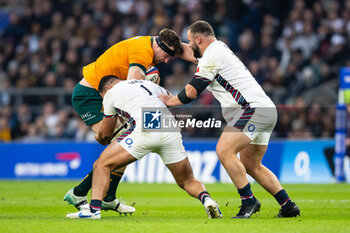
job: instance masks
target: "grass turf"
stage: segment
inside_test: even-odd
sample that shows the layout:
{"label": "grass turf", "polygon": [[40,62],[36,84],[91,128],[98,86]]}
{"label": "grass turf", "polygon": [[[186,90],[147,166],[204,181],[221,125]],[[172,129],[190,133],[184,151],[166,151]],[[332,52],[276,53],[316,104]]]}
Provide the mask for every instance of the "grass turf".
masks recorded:
{"label": "grass turf", "polygon": [[137,212],[131,216],[125,217],[111,211],[102,212],[102,219],[93,221],[89,220],[73,220],[64,218],[67,213],[75,212],[75,208],[66,204],[63,200],[64,193],[76,183],[65,181],[0,181],[0,233],[21,232],[40,232],[51,233],[62,232],[66,233],[75,232],[99,232],[103,233],[112,232],[175,232],[179,233],[190,232],[319,232],[350,232],[350,184],[310,185],[284,185],[290,196],[301,208],[301,217],[284,219],[274,218],[280,208],[272,197],[258,185],[254,184],[252,188],[262,205],[261,212],[254,215],[249,219],[229,219],[236,214],[240,203],[238,195],[233,186],[228,184],[210,184],[206,185],[213,198],[219,203],[224,219],[208,219],[200,201],[192,198],[174,184],[133,184],[123,183],[118,190],[118,197],[123,197],[124,201],[136,203]]}

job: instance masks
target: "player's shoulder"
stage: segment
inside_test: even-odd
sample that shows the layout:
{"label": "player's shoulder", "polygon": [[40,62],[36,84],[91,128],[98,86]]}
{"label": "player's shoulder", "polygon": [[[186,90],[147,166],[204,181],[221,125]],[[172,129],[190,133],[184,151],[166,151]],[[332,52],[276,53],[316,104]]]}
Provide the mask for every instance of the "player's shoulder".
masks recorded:
{"label": "player's shoulder", "polygon": [[112,96],[113,96],[114,89],[113,88],[115,87],[112,88],[106,92],[103,98],[103,105],[105,105],[109,103],[113,100]]}
{"label": "player's shoulder", "polygon": [[151,43],[152,37],[150,36],[137,36],[127,39],[125,44],[129,46],[136,47],[141,46],[146,47],[150,47],[151,49]]}
{"label": "player's shoulder", "polygon": [[221,45],[220,46],[219,41],[215,40],[217,41],[213,41],[205,50],[202,57],[200,58],[201,60],[212,59],[214,57],[218,57],[219,53],[219,51],[223,49]]}
{"label": "player's shoulder", "polygon": [[211,48],[207,48],[204,53],[202,57],[198,59],[198,66],[202,66],[213,65],[219,64],[218,63],[219,54],[216,52]]}
{"label": "player's shoulder", "polygon": [[224,42],[220,41],[216,40],[218,41],[214,41],[205,51],[202,58],[199,60],[207,61],[211,63],[216,61],[216,62],[220,64],[223,62],[227,61],[227,59],[233,55],[233,52]]}

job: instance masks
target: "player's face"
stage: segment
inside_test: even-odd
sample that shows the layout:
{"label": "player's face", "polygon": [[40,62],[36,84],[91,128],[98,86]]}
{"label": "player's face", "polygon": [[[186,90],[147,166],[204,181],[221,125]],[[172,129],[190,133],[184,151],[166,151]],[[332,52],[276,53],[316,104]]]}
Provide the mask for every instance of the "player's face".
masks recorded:
{"label": "player's face", "polygon": [[200,50],[197,44],[196,43],[195,36],[191,33],[190,29],[187,33],[187,38],[189,42],[189,45],[193,52],[193,56],[196,58],[201,58]]}
{"label": "player's face", "polygon": [[[154,55],[154,63],[157,64],[161,63],[162,62],[167,63],[170,59],[170,55],[168,54],[159,47],[155,50]],[[168,48],[170,48],[170,49],[174,50],[174,47],[172,46]]]}

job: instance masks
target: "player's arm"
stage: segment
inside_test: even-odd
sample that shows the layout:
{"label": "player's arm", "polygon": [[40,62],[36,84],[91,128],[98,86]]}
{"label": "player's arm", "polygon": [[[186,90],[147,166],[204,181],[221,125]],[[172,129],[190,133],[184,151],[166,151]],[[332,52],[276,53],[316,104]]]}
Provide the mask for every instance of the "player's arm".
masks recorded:
{"label": "player's arm", "polygon": [[147,72],[143,72],[143,69],[139,68],[139,66],[133,66],[129,68],[127,79],[130,80],[134,79],[143,80],[143,79],[156,83],[158,86],[160,82],[160,78],[158,69],[155,67],[151,66],[145,71]]}
{"label": "player's arm", "polygon": [[166,106],[170,107],[172,106],[176,106],[190,103],[198,97],[200,93],[202,93],[210,83],[210,81],[206,79],[202,79],[199,77],[195,76],[185,87],[178,95],[174,96],[161,94],[159,96]]}
{"label": "player's arm", "polygon": [[109,116],[105,116],[102,121],[98,132],[95,136],[95,138],[99,143],[103,145],[107,145],[112,137],[114,132],[114,130],[116,127],[116,125],[118,118],[116,115],[113,115]]}
{"label": "player's arm", "polygon": [[130,66],[128,71],[127,80],[132,80],[134,79],[141,80],[145,79],[145,71],[141,67],[134,65],[136,66]]}
{"label": "player's arm", "polygon": [[180,55],[178,55],[178,57],[186,61],[193,62],[191,63],[197,64],[198,62],[198,60],[193,56],[193,52],[189,45],[190,44],[182,43],[183,51],[184,52]]}

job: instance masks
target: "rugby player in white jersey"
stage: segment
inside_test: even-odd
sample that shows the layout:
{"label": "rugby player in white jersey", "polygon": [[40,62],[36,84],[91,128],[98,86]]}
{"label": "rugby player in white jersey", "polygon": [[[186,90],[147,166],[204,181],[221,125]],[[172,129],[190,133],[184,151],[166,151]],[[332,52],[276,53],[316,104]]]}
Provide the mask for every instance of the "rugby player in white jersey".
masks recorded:
{"label": "rugby player in white jersey", "polygon": [[[160,97],[167,106],[175,106],[189,103],[198,97],[198,95],[207,87],[221,104],[223,116],[227,124],[218,142],[216,149],[218,157],[238,190],[242,203],[239,213],[232,218],[248,218],[254,213],[260,210],[261,203],[254,196],[245,173],[250,175],[271,194],[273,195],[281,207],[277,217],[291,217],[300,215],[300,210],[296,204],[292,202],[275,175],[261,163],[263,157],[266,151],[269,139],[277,120],[277,112],[274,104],[244,65],[228,47],[225,43],[217,40],[210,25],[204,21],[197,21],[190,26],[187,33],[188,40],[195,57],[199,58],[196,72],[193,78],[178,95],[174,96],[161,94]],[[240,159],[236,156],[240,152]]]}
{"label": "rugby player in white jersey", "polygon": [[108,189],[110,172],[115,169],[125,166],[141,158],[151,152],[155,152],[159,154],[164,163],[172,173],[177,184],[193,197],[198,198],[202,203],[206,211],[209,218],[221,218],[222,215],[216,202],[212,200],[204,185],[198,180],[194,178],[193,172],[182,143],[182,137],[179,130],[175,132],[143,132],[142,109],[146,107],[160,108],[171,116],[170,112],[158,96],[167,93],[163,88],[147,80],[137,80],[123,81],[111,75],[102,78],[99,84],[99,91],[103,97],[104,115],[101,126],[96,136],[96,140],[105,146],[108,143],[113,135],[118,116],[122,117],[129,122],[130,128],[108,146],[102,153],[99,158],[94,164],[92,182],[92,193],[90,205],[86,204],[82,206],[79,212],[68,214],[66,218],[76,218],[101,219],[100,211],[103,198]]}

